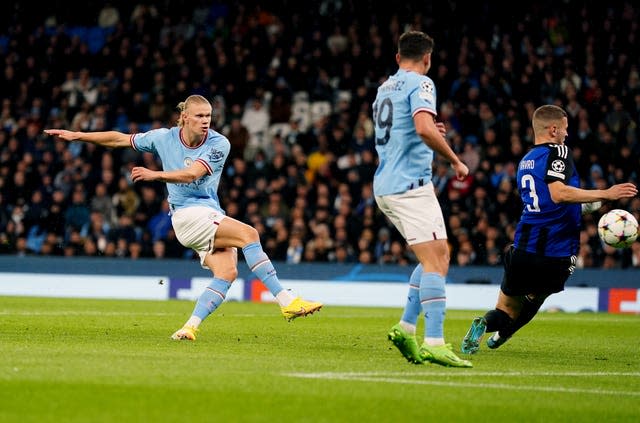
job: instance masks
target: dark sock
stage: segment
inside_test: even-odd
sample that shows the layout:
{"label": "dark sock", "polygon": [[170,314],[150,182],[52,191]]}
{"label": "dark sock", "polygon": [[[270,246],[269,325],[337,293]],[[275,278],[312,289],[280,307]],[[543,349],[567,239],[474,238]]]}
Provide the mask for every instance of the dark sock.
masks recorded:
{"label": "dark sock", "polygon": [[488,332],[493,332],[501,330],[511,325],[513,321],[507,313],[503,311],[498,309],[494,309],[487,312],[484,317],[487,323],[486,330]]}
{"label": "dark sock", "polygon": [[525,325],[532,320],[537,313],[541,306],[544,301],[540,301],[532,300],[526,295],[523,300],[523,305],[520,313],[518,317],[514,320],[512,324],[504,329],[500,329],[499,335],[502,337],[511,337],[514,333]]}

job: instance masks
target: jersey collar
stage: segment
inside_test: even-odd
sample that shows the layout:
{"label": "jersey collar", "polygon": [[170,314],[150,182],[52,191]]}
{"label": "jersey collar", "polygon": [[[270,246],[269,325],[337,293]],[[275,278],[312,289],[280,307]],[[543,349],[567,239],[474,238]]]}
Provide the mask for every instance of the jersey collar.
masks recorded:
{"label": "jersey collar", "polygon": [[183,145],[187,148],[191,149],[195,149],[203,145],[207,137],[206,133],[202,139],[197,145],[193,146],[188,145],[183,136],[183,128],[180,128],[179,135],[180,140]]}

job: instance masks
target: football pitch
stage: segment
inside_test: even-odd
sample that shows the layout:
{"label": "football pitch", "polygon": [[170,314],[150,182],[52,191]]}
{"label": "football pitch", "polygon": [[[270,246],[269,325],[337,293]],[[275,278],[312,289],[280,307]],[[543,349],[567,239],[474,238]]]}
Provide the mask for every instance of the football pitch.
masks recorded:
{"label": "football pitch", "polygon": [[[169,337],[190,314],[194,303],[185,301],[134,301],[0,297],[0,422],[121,422],[406,422],[411,421],[470,422],[640,422],[640,315],[542,313],[499,350],[488,350],[485,344],[472,358],[474,369],[408,364],[386,339],[387,330],[400,318],[400,309],[327,306],[317,314],[286,323],[275,304],[226,303],[202,325],[197,341],[172,341]],[[444,335],[458,353],[460,342],[477,311],[448,310]]]}

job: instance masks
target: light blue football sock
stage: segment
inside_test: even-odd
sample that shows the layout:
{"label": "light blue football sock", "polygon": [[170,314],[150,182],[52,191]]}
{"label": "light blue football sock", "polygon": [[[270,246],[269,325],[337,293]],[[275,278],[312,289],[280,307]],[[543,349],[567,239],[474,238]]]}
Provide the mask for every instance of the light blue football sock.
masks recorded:
{"label": "light blue football sock", "polygon": [[242,248],[246,262],[250,269],[263,283],[275,298],[283,289],[276,274],[276,271],[270,260],[262,248],[261,244],[258,241],[247,245]]}
{"label": "light blue football sock", "polygon": [[437,273],[422,273],[420,284],[420,299],[425,318],[425,338],[443,338],[446,302],[445,287],[445,278]]}
{"label": "light blue football sock", "polygon": [[192,315],[196,316],[203,320],[214,311],[218,308],[219,305],[223,302],[230,287],[231,283],[222,279],[214,277],[211,283],[200,296],[196,304]]}
{"label": "light blue football sock", "polygon": [[423,271],[422,265],[418,264],[412,273],[409,282],[409,287],[407,300],[401,320],[414,326],[416,326],[418,317],[420,314],[422,309],[420,301],[420,281]]}

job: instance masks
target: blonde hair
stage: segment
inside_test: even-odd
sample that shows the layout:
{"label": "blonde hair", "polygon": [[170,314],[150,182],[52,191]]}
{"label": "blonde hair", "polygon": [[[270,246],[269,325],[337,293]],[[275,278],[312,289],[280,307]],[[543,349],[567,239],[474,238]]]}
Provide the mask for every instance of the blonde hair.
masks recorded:
{"label": "blonde hair", "polygon": [[561,121],[564,117],[568,117],[566,111],[560,107],[555,105],[544,105],[539,107],[534,111],[532,119],[532,124],[535,134],[541,134],[550,123],[557,123]]}
{"label": "blonde hair", "polygon": [[211,103],[204,97],[200,95],[190,95],[186,100],[179,103],[176,108],[180,112],[178,120],[176,124],[180,127],[184,127],[184,120],[183,113],[187,110],[190,105],[195,103],[198,104],[207,104],[211,106]]}

